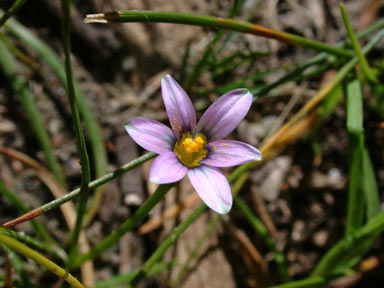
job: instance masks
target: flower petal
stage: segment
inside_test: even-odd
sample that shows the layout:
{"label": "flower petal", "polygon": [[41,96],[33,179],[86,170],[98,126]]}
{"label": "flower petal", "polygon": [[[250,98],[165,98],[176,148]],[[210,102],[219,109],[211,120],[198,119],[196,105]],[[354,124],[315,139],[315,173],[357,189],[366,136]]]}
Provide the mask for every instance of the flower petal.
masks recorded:
{"label": "flower petal", "polygon": [[200,161],[200,163],[206,165],[216,167],[230,167],[234,166],[239,165],[246,162],[260,160],[262,159],[262,155],[260,151],[254,147],[248,144],[239,141],[231,140],[216,140],[218,141],[211,142],[205,146],[208,150],[208,154],[206,158]]}
{"label": "flower petal", "polygon": [[235,89],[223,95],[208,108],[199,121],[197,127],[197,133],[203,133],[207,138],[208,142],[215,140],[219,140],[224,138],[233,131],[249,111],[252,103],[252,94],[246,89]]}
{"label": "flower petal", "polygon": [[162,153],[166,151],[172,151],[175,142],[175,138],[170,128],[159,122],[154,120],[142,117],[137,117],[128,122],[125,126],[125,128],[128,133],[136,143],[142,147],[147,150],[158,154]]}
{"label": "flower petal", "polygon": [[217,168],[201,165],[201,166],[188,170],[188,178],[200,197],[205,203],[209,207],[216,212],[221,214],[225,214],[229,212],[232,206],[232,196],[230,187],[228,182],[226,178],[221,171]]}
{"label": "flower petal", "polygon": [[172,151],[168,151],[163,153],[156,157],[151,167],[150,174],[150,180],[157,184],[163,184],[172,183],[176,182],[180,180],[187,174],[188,168],[181,164],[178,159],[176,154]]}
{"label": "flower petal", "polygon": [[196,114],[192,103],[190,99],[181,86],[169,75],[165,75],[162,79],[161,83],[161,87],[163,99],[172,129],[177,139],[180,140],[181,134],[185,132],[189,132],[194,135],[196,124]]}

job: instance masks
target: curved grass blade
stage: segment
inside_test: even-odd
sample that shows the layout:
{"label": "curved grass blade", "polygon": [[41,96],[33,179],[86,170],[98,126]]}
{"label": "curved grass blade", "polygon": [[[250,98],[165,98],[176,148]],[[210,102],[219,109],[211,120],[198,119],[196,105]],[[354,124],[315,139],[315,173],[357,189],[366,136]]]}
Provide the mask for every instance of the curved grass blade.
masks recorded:
{"label": "curved grass blade", "polygon": [[367,60],[365,56],[362,52],[356,36],[349,21],[347,12],[343,3],[340,3],[340,8],[344,23],[345,26],[352,45],[359,60],[363,73],[369,82],[378,83],[378,80],[375,75],[373,71],[369,65]]}
{"label": "curved grass blade", "polygon": [[321,259],[312,273],[311,276],[320,276],[327,277],[332,275],[336,275],[351,267],[352,265],[356,264],[367,251],[367,246],[370,246],[372,242],[378,235],[384,231],[384,212],[381,212],[369,221],[369,222],[359,229],[354,232],[354,237],[345,237],[335,244]]}
{"label": "curved grass blade", "polygon": [[30,259],[43,266],[50,271],[58,276],[62,278],[71,285],[76,288],[85,288],[77,279],[67,272],[62,268],[50,260],[39,253],[18,241],[2,234],[0,234],[0,242],[8,247],[14,251]]}
{"label": "curved grass blade", "polygon": [[46,253],[50,254],[61,261],[65,261],[64,260],[67,256],[64,250],[63,250],[58,246],[45,243],[39,241],[29,236],[28,236],[21,232],[17,232],[9,229],[1,228],[0,226],[0,234],[13,238],[27,244],[35,249],[46,252]]}
{"label": "curved grass blade", "polygon": [[218,17],[173,12],[153,11],[135,11],[116,11],[99,14],[93,14],[87,15],[84,21],[86,23],[112,23],[143,22],[184,24],[189,25],[206,27],[216,29],[222,29],[236,31],[255,35],[273,39],[283,42],[287,44],[296,45],[312,49],[329,53],[335,55],[349,58],[355,55],[350,51],[324,43],[309,39],[300,36],[285,32],[278,31],[247,22],[239,21],[232,19],[226,19]]}

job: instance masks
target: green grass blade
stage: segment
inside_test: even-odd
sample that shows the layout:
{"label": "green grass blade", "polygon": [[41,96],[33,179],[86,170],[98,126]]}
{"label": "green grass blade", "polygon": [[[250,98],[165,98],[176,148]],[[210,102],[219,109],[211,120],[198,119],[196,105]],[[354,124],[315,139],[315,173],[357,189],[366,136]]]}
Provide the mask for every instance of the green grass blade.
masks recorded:
{"label": "green grass blade", "polygon": [[262,239],[273,255],[282,279],[284,281],[289,281],[290,279],[288,274],[287,265],[284,254],[277,250],[276,244],[273,238],[269,235],[268,231],[264,225],[254,214],[251,210],[246,204],[245,202],[238,197],[237,196],[234,200],[235,207],[240,210],[251,225],[255,231]]}
{"label": "green grass blade", "polygon": [[[78,107],[83,118],[87,130],[94,163],[94,170],[95,178],[99,178],[106,174],[107,170],[107,156],[101,133],[101,129],[84,95],[75,80],[74,85]],[[7,22],[6,27],[11,33],[24,42],[36,52],[43,61],[45,61],[50,68],[62,84],[67,88],[65,69],[63,63],[55,52],[50,47],[22,25],[13,19],[11,19]],[[95,192],[96,195],[89,209],[85,222],[88,223],[91,219],[99,205],[102,197],[102,187],[99,187]]]}
{"label": "green grass blade", "polygon": [[14,251],[34,261],[47,269],[58,276],[71,285],[76,288],[85,288],[85,286],[81,284],[78,280],[59,266],[44,256],[32,249],[18,241],[14,239],[3,234],[0,234],[0,243],[7,246]]}
{"label": "green grass blade", "polygon": [[14,14],[25,4],[26,0],[16,0],[13,5],[9,8],[7,12],[3,14],[0,20],[0,27],[2,27],[7,20]]}
{"label": "green grass blade", "polygon": [[311,275],[312,276],[320,276],[327,277],[332,275],[336,275],[343,272],[346,269],[357,263],[366,252],[372,242],[378,235],[384,231],[384,212],[380,212],[365,225],[354,232],[354,237],[345,237],[334,245],[320,260]]}
{"label": "green grass blade", "polygon": [[[1,225],[4,227],[11,227],[17,224],[22,223],[26,221],[34,218],[53,209],[58,207],[61,205],[78,197],[80,193],[80,187],[74,190],[63,196],[34,209],[23,215],[13,220]],[[106,183],[131,170],[145,162],[155,157],[157,154],[149,152],[131,161],[119,168],[114,171],[107,174],[89,183],[89,189],[91,190],[105,184]]]}
{"label": "green grass blade", "polygon": [[77,253],[78,245],[78,240],[82,226],[84,216],[89,193],[88,185],[90,181],[90,167],[88,154],[82,129],[80,116],[78,111],[76,91],[75,92],[71,56],[71,23],[70,10],[71,0],[61,0],[62,8],[62,30],[63,46],[65,57],[65,67],[67,82],[67,92],[70,104],[72,114],[74,130],[77,142],[77,149],[80,156],[81,173],[80,196],[77,212],[76,224],[71,239],[71,251],[68,260],[68,264],[72,262]]}
{"label": "green grass blade", "polygon": [[361,48],[358,42],[357,38],[349,21],[347,12],[343,3],[340,3],[340,8],[344,23],[353,47],[358,58],[362,69],[363,73],[368,80],[374,83],[378,83],[378,81],[373,71],[369,65],[367,60],[364,54],[362,53]]}
{"label": "green grass blade", "polygon": [[294,281],[279,285],[274,286],[271,288],[303,288],[310,287],[308,288],[324,287],[324,286],[327,282],[325,278],[323,277],[311,277],[301,280]]}
{"label": "green grass blade", "polygon": [[379,192],[376,180],[374,171],[369,154],[369,153],[366,147],[363,152],[362,159],[362,187],[366,200],[366,216],[367,220],[370,220],[380,212],[380,205]]}
{"label": "green grass blade", "polygon": [[363,109],[362,102],[361,88],[359,80],[356,79],[347,84],[346,93],[347,114],[346,118],[349,143],[349,183],[348,188],[349,192],[348,197],[348,201],[346,227],[346,236],[352,236],[354,231],[362,225],[364,216],[365,202],[364,194],[361,188],[362,179],[361,175],[362,163],[362,158],[364,147]]}
{"label": "green grass blade", "polygon": [[329,53],[335,55],[350,58],[354,55],[351,51],[340,48],[324,43],[296,35],[267,28],[248,22],[238,21],[233,19],[216,17],[174,12],[152,11],[116,11],[98,14],[87,15],[84,21],[86,23],[120,23],[137,22],[170,23],[181,24],[236,31],[255,35],[273,39],[292,45],[296,45],[312,49]]}

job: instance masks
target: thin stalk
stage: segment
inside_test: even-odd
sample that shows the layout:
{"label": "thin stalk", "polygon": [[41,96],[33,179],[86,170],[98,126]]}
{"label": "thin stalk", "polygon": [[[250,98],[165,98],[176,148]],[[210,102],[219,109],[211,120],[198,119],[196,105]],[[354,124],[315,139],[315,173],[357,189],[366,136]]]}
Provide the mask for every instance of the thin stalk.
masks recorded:
{"label": "thin stalk", "polygon": [[6,13],[4,13],[0,20],[0,27],[2,27],[7,20],[14,14],[25,4],[26,0],[16,0],[12,6],[10,7]]}
{"label": "thin stalk", "polygon": [[72,244],[70,254],[68,261],[68,264],[72,262],[77,253],[78,245],[78,240],[86,208],[86,205],[89,193],[88,185],[90,181],[90,166],[86,147],[79,114],[74,86],[71,58],[71,44],[70,40],[71,34],[70,32],[71,24],[70,8],[71,2],[70,0],[61,0],[62,8],[62,29],[63,45],[65,57],[65,67],[67,79],[67,84],[68,94],[73,120],[75,134],[77,141],[77,149],[80,154],[80,161],[82,176],[81,174],[80,196],[75,227],[72,235],[71,244]]}
{"label": "thin stalk", "polygon": [[5,75],[8,79],[14,91],[27,114],[29,122],[31,126],[37,141],[44,154],[48,166],[59,182],[65,187],[65,181],[61,171],[60,166],[55,157],[49,135],[44,127],[44,124],[41,118],[38,110],[29,92],[29,90],[24,80],[17,73],[17,69],[15,59],[3,42],[4,41],[0,41],[0,64]]}
{"label": "thin stalk", "polygon": [[173,245],[178,238],[189,226],[191,224],[204,212],[207,206],[204,204],[202,204],[197,208],[180,224],[176,228],[156,250],[152,255],[136,273],[133,278],[131,282],[131,286],[135,286],[144,278],[145,278],[153,266],[162,258],[164,254],[171,245]]}
{"label": "thin stalk", "polygon": [[0,227],[0,234],[10,237],[25,243],[34,248],[45,252],[49,254],[62,261],[64,261],[65,260],[67,256],[64,250],[62,250],[59,246],[55,245],[53,245],[41,242],[29,236],[28,236],[21,232],[18,232]]}
{"label": "thin stalk", "polygon": [[283,281],[289,281],[290,279],[287,269],[287,265],[284,254],[279,251],[276,246],[273,238],[269,235],[268,231],[264,225],[254,214],[244,201],[237,197],[234,199],[234,203],[237,209],[239,209],[244,215],[255,231],[263,240],[273,255],[279,271]]}
{"label": "thin stalk", "polygon": [[231,30],[255,35],[278,40],[287,44],[296,45],[309,48],[320,51],[326,52],[335,55],[349,58],[353,57],[354,53],[350,51],[317,41],[309,39],[293,34],[275,30],[247,22],[210,16],[197,15],[184,13],[155,11],[115,11],[99,14],[93,14],[87,15],[84,21],[86,23],[108,23],[115,22],[120,23],[135,22],[172,23],[206,27],[217,29]]}
{"label": "thin stalk", "polygon": [[14,251],[30,259],[43,266],[50,271],[60,277],[65,281],[71,285],[76,288],[85,288],[85,286],[80,283],[77,279],[67,272],[62,268],[50,260],[39,253],[18,241],[14,239],[3,234],[0,234],[0,242],[8,247]]}
{"label": "thin stalk", "polygon": [[375,75],[373,71],[369,65],[367,60],[365,56],[362,52],[361,48],[359,44],[356,36],[350,23],[347,12],[343,3],[340,3],[340,7],[343,20],[349,37],[352,45],[359,60],[363,73],[369,82],[378,83],[378,80]]}
{"label": "thin stalk", "polygon": [[[95,178],[101,177],[107,173],[107,156],[101,133],[101,129],[97,122],[96,118],[79,86],[74,79],[74,87],[79,111],[84,120],[84,123],[87,130],[94,164],[94,170]],[[37,53],[43,61],[45,61],[52,71],[63,85],[67,88],[67,82],[65,68],[57,54],[48,45],[38,38],[29,30],[13,19],[10,19],[5,26],[15,36],[23,41]],[[100,204],[102,197],[103,187],[99,187],[95,192],[95,196],[87,212],[85,223],[89,223],[97,210]],[[42,77],[46,77],[44,73]]]}
{"label": "thin stalk", "polygon": [[[78,197],[81,192],[80,187],[74,190],[63,196],[45,204],[13,220],[1,225],[1,227],[8,228],[34,218],[51,210],[60,206],[61,205]],[[157,154],[149,152],[129,162],[118,169],[103,176],[89,183],[88,189],[91,190],[100,186],[108,182],[129,171],[147,161],[155,157]]]}
{"label": "thin stalk", "polygon": [[[0,194],[1,194],[11,202],[20,212],[25,213],[29,210],[22,200],[19,199],[13,192],[8,189],[7,188],[1,180],[0,183]],[[35,230],[37,234],[39,234],[42,238],[43,239],[49,243],[54,243],[54,241],[48,232],[43,225],[39,222],[35,220],[32,220],[31,223]]]}
{"label": "thin stalk", "polygon": [[110,247],[114,244],[126,233],[136,227],[139,222],[146,217],[151,210],[164,196],[170,189],[173,185],[168,184],[166,185],[160,185],[157,189],[132,216],[123,223],[117,230],[110,234],[103,240],[92,248],[88,253],[80,255],[74,260],[73,267],[76,268],[86,261],[94,258]]}

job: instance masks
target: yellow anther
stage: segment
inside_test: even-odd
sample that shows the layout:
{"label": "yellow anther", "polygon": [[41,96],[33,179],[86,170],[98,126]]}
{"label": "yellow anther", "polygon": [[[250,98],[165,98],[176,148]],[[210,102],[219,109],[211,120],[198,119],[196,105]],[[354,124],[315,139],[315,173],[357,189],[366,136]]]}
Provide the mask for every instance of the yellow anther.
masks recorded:
{"label": "yellow anther", "polygon": [[181,162],[188,167],[192,168],[200,165],[199,161],[205,158],[207,154],[207,150],[204,147],[206,143],[205,136],[201,134],[197,134],[192,138],[191,134],[188,132],[182,135],[180,142],[176,142],[174,147],[174,151],[177,155],[180,161]]}

